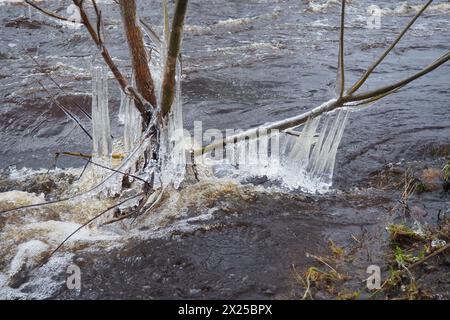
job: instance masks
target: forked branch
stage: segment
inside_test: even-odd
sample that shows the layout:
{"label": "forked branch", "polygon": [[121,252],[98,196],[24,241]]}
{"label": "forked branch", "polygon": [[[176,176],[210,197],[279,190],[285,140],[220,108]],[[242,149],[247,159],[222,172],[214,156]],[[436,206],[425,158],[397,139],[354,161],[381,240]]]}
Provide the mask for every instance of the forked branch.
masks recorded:
{"label": "forked branch", "polygon": [[394,41],[383,53],[368,69],[356,83],[352,87],[349,91],[350,95],[354,93],[362,86],[372,73],[374,70],[386,57],[395,47],[415,22],[423,13],[434,0],[429,0],[405,27],[402,31],[397,37]]}
{"label": "forked branch", "polygon": [[450,60],[450,51],[445,54],[423,69],[419,72],[395,83],[390,85],[379,88],[365,93],[354,95],[348,95],[341,100],[345,103],[356,101],[361,101],[367,99],[369,99],[383,95],[385,96],[392,93],[408,84],[429,73],[448,61]]}

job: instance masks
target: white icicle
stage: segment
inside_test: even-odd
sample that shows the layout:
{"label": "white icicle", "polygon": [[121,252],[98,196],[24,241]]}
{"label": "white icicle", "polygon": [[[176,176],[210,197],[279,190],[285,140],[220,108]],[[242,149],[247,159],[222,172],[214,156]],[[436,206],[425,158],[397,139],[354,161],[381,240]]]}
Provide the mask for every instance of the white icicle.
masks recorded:
{"label": "white icicle", "polygon": [[160,154],[162,157],[162,179],[164,184],[171,184],[177,189],[184,178],[186,165],[186,152],[184,142],[184,136],[182,110],[181,83],[181,67],[178,62],[176,72],[176,92],[174,101],[171,109],[168,115],[168,123],[161,134],[161,145]]}
{"label": "white icicle", "polygon": [[337,150],[342,138],[349,111],[343,109],[336,112],[332,112],[309,120],[304,124],[301,132],[293,132],[269,133],[265,130],[257,133],[257,139],[246,139],[245,134],[239,133],[233,135],[239,138],[238,143],[228,143],[226,147],[228,160],[236,156],[238,172],[253,176],[266,176],[273,180],[282,180],[285,186],[295,189],[300,188],[309,192],[325,192],[331,186]]}
{"label": "white icicle", "polygon": [[121,93],[121,97],[119,110],[118,117],[119,124],[123,125],[124,123],[125,125],[125,111],[128,107],[130,99],[129,98],[122,90]]}
{"label": "white icicle", "polygon": [[[128,101],[124,105],[124,148],[126,152],[129,152],[135,145],[141,136],[142,134],[142,118],[140,113],[137,109],[135,105],[134,99],[128,96],[126,97]],[[133,75],[132,80],[132,86],[135,86],[135,79]]]}
{"label": "white icicle", "polygon": [[112,141],[110,127],[110,123],[108,101],[108,81],[106,72],[102,66],[93,66],[92,71],[92,85],[93,89],[92,94],[92,112],[93,144],[93,156],[94,160],[106,161],[108,164],[111,160],[112,150]]}
{"label": "white icicle", "polygon": [[315,145],[313,153],[311,157],[310,166],[308,166],[308,171],[311,176],[324,183],[331,183],[332,179],[333,168],[335,163],[337,148],[341,140],[347,118],[348,110],[339,110],[334,118],[328,127],[329,119],[327,119],[327,125],[325,125],[321,132],[319,142]]}

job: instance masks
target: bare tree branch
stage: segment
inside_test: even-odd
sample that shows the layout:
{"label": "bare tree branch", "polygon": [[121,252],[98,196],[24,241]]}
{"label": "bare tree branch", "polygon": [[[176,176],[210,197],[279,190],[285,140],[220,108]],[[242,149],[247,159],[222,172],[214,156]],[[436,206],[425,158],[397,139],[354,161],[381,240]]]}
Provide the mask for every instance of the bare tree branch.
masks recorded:
{"label": "bare tree branch", "polygon": [[342,98],[342,100],[344,103],[363,100],[368,99],[388,93],[391,93],[400,88],[408,84],[429,73],[448,61],[450,60],[450,51],[436,60],[428,66],[417,73],[409,77],[387,86],[374,90],[365,93],[354,95],[348,95]]}
{"label": "bare tree branch", "polygon": [[115,64],[107,48],[103,44],[101,40],[91,22],[83,6],[83,0],[73,0],[73,2],[79,9],[81,18],[83,23],[95,44],[101,49],[101,54],[105,62],[108,66],[114,75],[120,86],[125,93],[131,95],[134,99],[136,103],[135,104],[141,115],[146,126],[151,118],[148,111],[147,112],[147,107],[150,103],[143,98],[138,92],[138,91],[131,86]]}
{"label": "bare tree branch", "polygon": [[42,8],[34,3],[33,1],[29,0],[24,0],[25,2],[26,3],[42,13],[52,18],[56,18],[55,19],[67,22],[73,22],[66,18],[57,14],[46,9]]}
{"label": "bare tree branch", "polygon": [[165,117],[169,112],[174,101],[175,89],[175,77],[177,61],[180,51],[184,23],[188,0],[177,0],[174,14],[168,47],[165,67],[162,87],[161,110],[162,116]]}
{"label": "bare tree branch", "polygon": [[350,95],[357,91],[365,82],[369,77],[374,70],[386,57],[399,42],[406,33],[412,26],[415,22],[423,13],[434,0],[429,0],[414,17],[402,31],[397,37],[393,43],[386,49],[379,59],[374,62],[356,83],[352,87],[349,91]]}
{"label": "bare tree branch", "polygon": [[340,35],[339,44],[339,56],[338,71],[340,79],[339,84],[339,96],[341,99],[344,94],[345,88],[345,75],[344,54],[344,43],[345,21],[345,1],[347,0],[342,0],[341,13]]}
{"label": "bare tree branch", "polygon": [[92,140],[92,138],[91,134],[87,131],[81,123],[71,111],[66,108],[58,101],[56,99],[48,90],[38,79],[37,81],[38,83],[42,88],[48,95],[53,102],[72,120],[77,124],[88,137]]}
{"label": "bare tree branch", "polygon": [[119,0],[119,3],[126,36],[131,57],[136,84],[139,93],[155,108],[157,107],[157,103],[156,98],[153,80],[148,63],[148,57],[144,45],[143,36],[138,23],[135,0]]}

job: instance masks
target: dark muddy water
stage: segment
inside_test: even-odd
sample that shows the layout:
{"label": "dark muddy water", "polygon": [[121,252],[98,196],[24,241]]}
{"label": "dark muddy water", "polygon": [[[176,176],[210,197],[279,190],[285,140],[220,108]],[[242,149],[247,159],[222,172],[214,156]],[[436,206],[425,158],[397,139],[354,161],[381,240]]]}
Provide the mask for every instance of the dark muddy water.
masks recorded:
{"label": "dark muddy water", "polygon": [[[93,298],[124,297],[167,298],[288,298],[296,295],[291,273],[291,264],[306,264],[305,251],[321,251],[330,235],[346,244],[351,235],[372,234],[368,252],[363,254],[360,271],[364,277],[364,265],[380,256],[376,235],[381,234],[387,220],[385,205],[394,202],[396,195],[375,195],[327,197],[319,199],[261,195],[254,203],[227,201],[233,212],[218,210],[209,223],[218,227],[190,234],[172,235],[165,239],[131,242],[125,250],[114,251],[108,263],[91,254],[80,254],[78,258],[88,271],[82,297]],[[303,112],[333,97],[337,57],[339,5],[332,1],[321,9],[299,0],[260,1],[218,1],[194,0],[190,2],[183,48],[183,76],[184,124],[192,130],[194,121],[203,121],[203,128],[243,129]],[[38,168],[51,166],[55,151],[90,151],[89,139],[55,107],[36,81],[41,81],[90,127],[76,107],[90,108],[90,64],[96,51],[85,31],[67,28],[34,13],[28,18],[29,10],[22,4],[0,5],[0,168],[10,166]],[[450,63],[367,109],[352,113],[338,153],[334,180],[336,188],[343,190],[367,185],[368,176],[388,163],[428,159],[431,150],[450,144]],[[394,37],[415,11],[399,2],[351,1],[348,10],[345,50],[348,82],[354,81]],[[434,7],[420,19],[400,44],[377,70],[364,88],[375,88],[415,72],[449,50],[450,7]],[[116,5],[103,2],[108,47],[122,70],[127,73],[130,69]],[[159,1],[140,1],[140,14],[156,27],[161,24]],[[367,7],[377,4],[384,11],[379,29],[367,29]],[[440,194],[428,198],[429,209],[434,212],[445,206]],[[64,92],[54,86],[27,54],[32,55],[63,88]],[[110,84],[111,104],[117,113],[119,91],[112,78]],[[43,1],[62,14],[67,7],[64,1]],[[80,161],[62,159],[59,166],[82,166]],[[113,135],[121,135],[116,115],[113,119]],[[77,297],[68,292],[62,292],[55,297]],[[408,1],[411,6],[422,1]]]}

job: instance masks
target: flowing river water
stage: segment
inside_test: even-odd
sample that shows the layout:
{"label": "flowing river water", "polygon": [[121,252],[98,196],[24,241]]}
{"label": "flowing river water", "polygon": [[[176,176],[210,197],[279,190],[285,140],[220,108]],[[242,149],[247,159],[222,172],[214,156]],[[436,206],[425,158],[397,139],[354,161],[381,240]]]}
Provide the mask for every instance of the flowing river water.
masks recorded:
{"label": "flowing river water", "polygon": [[[389,189],[380,182],[398,168],[441,168],[450,153],[450,64],[446,65],[366,109],[351,113],[337,156],[332,193],[321,195],[294,193],[274,188],[265,179],[202,181],[173,194],[153,216],[137,221],[130,237],[122,227],[112,227],[105,232],[90,230],[79,236],[78,241],[50,263],[6,285],[8,273],[19,243],[37,239],[52,246],[68,232],[47,227],[27,229],[25,223],[83,223],[85,208],[56,207],[43,214],[46,218],[0,217],[0,230],[10,242],[3,242],[0,284],[0,296],[26,298],[294,298],[304,294],[293,274],[313,263],[306,253],[325,253],[329,239],[346,248],[357,247],[352,266],[347,270],[354,280],[347,285],[353,290],[359,290],[368,265],[377,263],[386,269],[386,225],[399,217],[388,213],[402,193],[400,189]],[[238,1],[194,0],[189,3],[183,43],[183,110],[185,127],[192,131],[195,121],[202,121],[204,129],[247,129],[263,123],[296,115],[317,106],[333,97],[337,63],[340,1],[260,0]],[[41,82],[90,127],[76,107],[90,108],[90,66],[96,50],[84,29],[69,28],[36,13],[20,2],[0,1],[0,145],[1,193],[17,190],[57,197],[59,188],[66,190],[84,162],[73,158],[60,158],[57,167],[70,169],[52,171],[52,179],[45,178],[46,169],[53,166],[55,153],[63,151],[90,152],[92,143],[52,102],[36,80]],[[381,11],[380,24],[372,28],[368,9],[374,1],[349,1],[345,48],[347,83],[355,81],[417,11],[421,1],[396,2],[375,1]],[[450,5],[447,1],[435,1],[362,89],[375,88],[418,71],[449,49]],[[106,43],[120,68],[129,73],[130,67],[117,6],[111,1],[100,1],[105,17]],[[447,210],[449,195],[436,191],[412,198],[413,204],[428,214],[420,217],[425,222],[435,221],[438,212]],[[159,1],[139,1],[139,14],[160,32],[161,18]],[[64,284],[67,266],[75,262],[82,270],[82,292],[68,290]],[[123,129],[116,120],[121,94],[112,77],[110,83],[110,104],[113,109],[112,136],[119,136]],[[42,1],[46,5],[65,15],[69,1]],[[434,290],[448,298],[449,281]],[[57,88],[44,73],[49,73],[63,89]],[[16,235],[6,227],[13,223],[18,230]],[[439,271],[449,278],[448,265]],[[104,207],[93,200],[92,210]]]}

